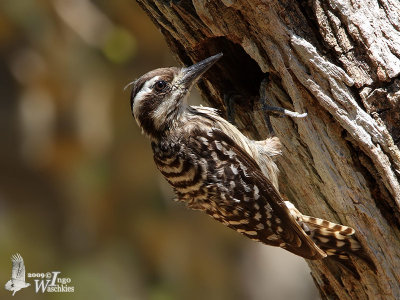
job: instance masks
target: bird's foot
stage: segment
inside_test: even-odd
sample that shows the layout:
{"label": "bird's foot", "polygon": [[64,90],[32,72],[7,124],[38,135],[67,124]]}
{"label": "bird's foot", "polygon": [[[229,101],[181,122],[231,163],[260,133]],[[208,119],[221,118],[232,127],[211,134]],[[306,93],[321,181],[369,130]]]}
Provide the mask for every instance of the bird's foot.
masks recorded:
{"label": "bird's foot", "polygon": [[268,98],[266,94],[267,88],[267,86],[269,82],[269,78],[265,77],[262,81],[260,85],[260,95],[259,100],[261,104],[261,109],[263,110],[264,114],[264,119],[268,129],[271,135],[274,136],[275,134],[271,123],[270,118],[271,115],[275,117],[281,117],[288,116],[294,118],[303,118],[307,116],[307,113],[300,113],[293,111],[288,110],[281,107],[277,107],[271,106],[267,104],[267,100]]}
{"label": "bird's foot", "polygon": [[242,96],[240,94],[232,92],[225,94],[223,99],[226,109],[226,115],[227,119],[230,123],[234,125],[236,124],[235,119],[235,104],[237,101],[237,100],[242,98]]}

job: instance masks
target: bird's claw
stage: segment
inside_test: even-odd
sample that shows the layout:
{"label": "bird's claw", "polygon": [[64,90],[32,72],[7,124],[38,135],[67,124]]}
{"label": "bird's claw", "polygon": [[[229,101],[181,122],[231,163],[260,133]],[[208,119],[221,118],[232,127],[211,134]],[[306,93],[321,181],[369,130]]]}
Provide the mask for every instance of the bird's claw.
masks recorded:
{"label": "bird's claw", "polygon": [[259,100],[261,104],[261,107],[264,113],[264,119],[268,129],[271,135],[274,136],[275,134],[271,123],[270,118],[271,115],[275,117],[283,117],[288,116],[294,118],[303,118],[307,116],[307,113],[301,113],[293,111],[288,110],[281,107],[277,107],[271,106],[267,104],[267,99],[268,99],[266,94],[267,86],[269,81],[268,77],[267,77],[262,80],[262,81],[260,85],[260,95]]}
{"label": "bird's claw", "polygon": [[235,125],[236,124],[235,119],[235,106],[234,106],[236,99],[240,98],[241,97],[239,94],[233,93],[224,94],[223,100],[226,108],[227,121],[228,120],[231,124]]}

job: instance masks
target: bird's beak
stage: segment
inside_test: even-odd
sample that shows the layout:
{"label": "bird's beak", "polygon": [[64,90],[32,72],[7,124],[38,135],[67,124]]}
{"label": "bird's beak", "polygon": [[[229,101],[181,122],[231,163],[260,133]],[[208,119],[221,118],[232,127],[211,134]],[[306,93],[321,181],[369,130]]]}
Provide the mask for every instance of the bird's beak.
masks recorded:
{"label": "bird's beak", "polygon": [[180,83],[182,85],[186,88],[189,89],[213,64],[224,55],[220,53],[203,60],[198,63],[188,67],[182,69],[182,77]]}

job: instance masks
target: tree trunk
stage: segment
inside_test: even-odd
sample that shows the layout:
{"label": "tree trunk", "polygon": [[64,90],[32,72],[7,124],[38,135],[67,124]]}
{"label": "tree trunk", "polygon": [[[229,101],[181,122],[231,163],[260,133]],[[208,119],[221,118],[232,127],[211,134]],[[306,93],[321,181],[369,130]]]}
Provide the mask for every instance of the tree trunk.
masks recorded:
{"label": "tree trunk", "polygon": [[278,163],[280,170],[280,192],[306,214],[323,218],[355,228],[357,237],[377,267],[376,275],[361,259],[352,259],[360,280],[327,259],[320,261],[308,261],[313,277],[324,299],[400,299],[400,184],[400,153],[398,148],[400,141],[400,2],[396,0],[372,0],[368,1],[330,0],[293,1],[287,0],[156,1],[137,0],[161,30],[168,44],[179,60],[188,65],[219,52],[225,53],[223,59],[209,71],[199,87],[210,105],[224,111],[223,96],[234,93],[242,96],[235,104],[235,121],[240,130],[253,138],[265,138],[268,132],[264,123],[258,100],[260,82],[265,76],[269,78],[267,93],[270,104],[301,112],[309,112],[306,119],[272,118],[272,124],[283,145],[283,154]]}

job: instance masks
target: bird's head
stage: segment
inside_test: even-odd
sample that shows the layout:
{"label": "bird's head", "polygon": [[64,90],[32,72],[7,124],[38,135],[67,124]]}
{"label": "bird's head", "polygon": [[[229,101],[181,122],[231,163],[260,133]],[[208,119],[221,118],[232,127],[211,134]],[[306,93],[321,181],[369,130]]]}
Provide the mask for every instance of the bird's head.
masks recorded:
{"label": "bird's head", "polygon": [[192,87],[198,80],[222,55],[222,53],[210,57],[200,62],[189,67],[179,68],[173,67],[156,69],[145,74],[133,82],[133,87],[131,95],[131,106],[132,112],[138,124],[142,129],[146,135],[153,139],[157,139],[165,132],[184,114],[186,107],[186,99]]}

